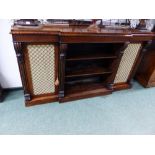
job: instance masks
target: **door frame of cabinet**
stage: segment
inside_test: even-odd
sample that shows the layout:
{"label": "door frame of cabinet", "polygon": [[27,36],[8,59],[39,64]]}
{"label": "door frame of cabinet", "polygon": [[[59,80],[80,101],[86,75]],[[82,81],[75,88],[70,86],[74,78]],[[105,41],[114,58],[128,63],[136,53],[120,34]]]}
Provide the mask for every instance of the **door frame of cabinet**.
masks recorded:
{"label": "door frame of cabinet", "polygon": [[136,42],[129,42],[132,44],[137,44],[137,43],[141,44],[140,49],[139,47],[138,53],[136,57],[132,67],[129,74],[128,79],[126,82],[118,83],[114,84],[114,91],[122,90],[131,88],[132,86],[132,85],[131,81],[134,76],[135,76],[137,69],[139,66],[142,58],[144,54],[147,50],[148,46],[151,44],[152,40],[148,40],[150,41]]}
{"label": "door frame of cabinet", "polygon": [[30,65],[27,53],[27,45],[45,45],[49,44],[54,45],[55,51],[54,50],[55,58],[55,81],[58,80],[58,65],[59,67],[58,60],[59,50],[58,43],[46,42],[14,42],[14,46],[16,53],[20,73],[23,87],[24,91],[25,104],[26,106],[30,106],[40,104],[51,102],[58,101],[58,86],[55,86],[55,93],[51,93],[38,95],[34,95],[32,90],[32,79],[30,71]]}

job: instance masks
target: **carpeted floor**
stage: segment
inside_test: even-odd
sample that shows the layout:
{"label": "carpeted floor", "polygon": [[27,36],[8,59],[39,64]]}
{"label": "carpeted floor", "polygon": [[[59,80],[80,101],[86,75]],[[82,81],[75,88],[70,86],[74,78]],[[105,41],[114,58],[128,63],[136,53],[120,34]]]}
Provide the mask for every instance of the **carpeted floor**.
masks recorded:
{"label": "carpeted floor", "polygon": [[0,134],[155,134],[155,88],[143,89],[138,83],[134,82],[133,89],[116,92],[111,95],[80,100],[63,104],[54,103],[29,107],[25,107],[24,102],[22,90],[12,91],[7,95],[4,102],[0,103]]}

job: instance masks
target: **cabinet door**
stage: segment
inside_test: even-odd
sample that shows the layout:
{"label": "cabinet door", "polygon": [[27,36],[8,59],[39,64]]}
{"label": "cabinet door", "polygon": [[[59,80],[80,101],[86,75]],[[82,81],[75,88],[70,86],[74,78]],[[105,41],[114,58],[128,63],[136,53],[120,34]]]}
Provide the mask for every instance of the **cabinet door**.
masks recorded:
{"label": "cabinet door", "polygon": [[59,100],[58,99],[58,82],[59,84],[58,77],[58,49],[57,45],[48,43],[39,43],[35,44],[31,43],[32,44],[28,44],[24,45],[24,49],[23,54],[24,52],[24,58],[25,72],[27,80],[27,87],[29,94],[28,92],[29,97],[27,98],[26,99],[26,104],[27,106],[37,104],[50,102]]}
{"label": "cabinet door", "polygon": [[140,54],[141,48],[142,47],[141,43],[130,43],[124,51],[123,56],[122,56],[120,64],[118,68],[116,76],[114,82],[115,87],[114,87],[116,90],[125,89],[130,87],[130,83],[132,76],[133,72],[135,68],[136,63]]}

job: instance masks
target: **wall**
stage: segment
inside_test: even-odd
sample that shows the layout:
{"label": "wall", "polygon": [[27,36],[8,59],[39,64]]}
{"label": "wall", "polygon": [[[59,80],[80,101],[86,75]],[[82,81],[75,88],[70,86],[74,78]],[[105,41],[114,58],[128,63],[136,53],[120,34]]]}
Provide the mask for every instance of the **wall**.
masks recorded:
{"label": "wall", "polygon": [[10,20],[4,19],[0,19],[0,82],[3,88],[9,88],[20,87],[22,86],[20,78],[19,70],[18,67],[15,53],[12,41],[12,38],[10,32],[12,21]]}

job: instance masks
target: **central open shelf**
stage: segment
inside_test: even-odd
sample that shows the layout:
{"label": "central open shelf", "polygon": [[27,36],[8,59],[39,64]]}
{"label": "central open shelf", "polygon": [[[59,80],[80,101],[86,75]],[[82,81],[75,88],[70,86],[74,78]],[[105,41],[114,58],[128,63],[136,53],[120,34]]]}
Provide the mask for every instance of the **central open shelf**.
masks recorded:
{"label": "central open shelf", "polygon": [[99,75],[93,75],[95,76],[78,77],[67,78],[65,84],[65,97],[59,102],[64,102],[74,100],[78,98],[80,99],[88,97],[93,97],[99,95],[107,95],[111,93],[111,90],[107,89],[106,86],[106,82],[103,82],[107,79],[107,75],[103,75],[97,76]]}
{"label": "central open shelf", "polygon": [[104,65],[97,62],[91,61],[86,61],[88,62],[83,62],[69,63],[65,66],[67,66],[66,72],[66,76],[64,76],[68,78],[71,77],[78,77],[83,76],[96,75],[109,74],[113,72],[109,69],[103,66]]}
{"label": "central open shelf", "polygon": [[66,61],[70,61],[85,60],[103,59],[113,59],[117,58],[116,54],[112,49],[113,47],[108,44],[93,44],[90,46],[89,44],[85,44],[81,45],[82,44],[76,45],[78,44],[72,44],[68,46],[70,47],[69,48],[67,54]]}
{"label": "central open shelf", "polygon": [[102,59],[113,59],[117,58],[117,56],[113,54],[109,54],[106,52],[102,52],[104,51],[99,52],[99,51],[94,53],[90,51],[81,51],[77,54],[71,55],[67,57],[66,61],[72,61],[83,60],[87,60]]}
{"label": "central open shelf", "polygon": [[65,97],[60,100],[60,102],[72,101],[78,98],[78,99],[82,99],[88,97],[94,97],[98,95],[106,95],[111,94],[111,90],[110,90],[105,87],[103,83],[87,83],[83,84],[77,84],[69,85],[65,85],[66,92],[65,93]]}
{"label": "central open shelf", "polygon": [[105,95],[109,94],[113,91],[112,90],[108,88],[109,78],[112,79],[110,75],[113,75],[113,64],[117,59],[118,57],[119,49],[125,44],[121,43],[107,43],[101,44],[97,43],[89,44],[78,44],[74,43],[76,44],[69,44],[66,51],[65,63],[64,86],[64,97],[60,99],[60,102],[70,101],[78,98],[80,99],[88,97],[92,97],[100,95]]}

